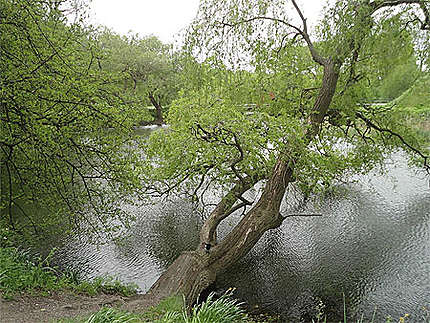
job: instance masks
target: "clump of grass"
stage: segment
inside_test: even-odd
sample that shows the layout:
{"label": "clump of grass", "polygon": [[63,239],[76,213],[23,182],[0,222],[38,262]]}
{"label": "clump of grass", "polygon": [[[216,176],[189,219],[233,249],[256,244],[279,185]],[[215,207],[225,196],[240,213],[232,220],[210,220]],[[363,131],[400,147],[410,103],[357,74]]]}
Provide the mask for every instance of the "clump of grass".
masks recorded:
{"label": "clump of grass", "polygon": [[137,290],[137,285],[131,283],[125,284],[118,280],[110,276],[100,276],[91,281],[86,281],[84,280],[70,286],[73,290],[79,293],[83,293],[91,295],[95,295],[100,293],[120,295],[128,297],[136,294]]}
{"label": "clump of grass", "polygon": [[143,322],[139,315],[127,312],[112,308],[102,308],[101,310],[93,314],[84,322],[87,323],[136,323]]}
{"label": "clump of grass", "polygon": [[49,267],[46,259],[36,259],[39,261],[31,261],[30,257],[27,253],[12,247],[8,247],[4,248],[0,248],[0,290],[4,298],[11,299],[18,292],[26,292],[33,293],[38,291],[43,294],[48,291],[61,289],[67,285],[67,280],[57,276],[54,269]]}
{"label": "clump of grass", "polygon": [[183,297],[175,295],[177,296],[172,296],[165,299],[160,302],[157,306],[149,308],[143,315],[144,321],[156,322],[160,322],[160,318],[164,317],[168,323],[168,317],[176,317],[176,314],[180,314],[184,311],[185,305]]}
{"label": "clump of grass", "polygon": [[214,299],[214,293],[210,294],[206,301],[193,307],[190,314],[184,310],[180,311],[168,311],[159,319],[153,322],[162,323],[181,323],[179,322],[188,323],[222,323],[245,322],[247,321],[247,316],[240,303],[231,297],[232,293],[230,292],[223,295],[219,299]]}
{"label": "clump of grass", "polygon": [[242,304],[235,299],[231,298],[231,294],[228,293],[215,300],[213,299],[214,295],[210,294],[207,300],[199,305],[195,306],[192,311],[191,315],[187,315],[184,319],[184,323],[192,323],[196,322],[203,323],[218,323],[239,322],[243,322],[246,320],[247,316],[244,311],[241,307]]}

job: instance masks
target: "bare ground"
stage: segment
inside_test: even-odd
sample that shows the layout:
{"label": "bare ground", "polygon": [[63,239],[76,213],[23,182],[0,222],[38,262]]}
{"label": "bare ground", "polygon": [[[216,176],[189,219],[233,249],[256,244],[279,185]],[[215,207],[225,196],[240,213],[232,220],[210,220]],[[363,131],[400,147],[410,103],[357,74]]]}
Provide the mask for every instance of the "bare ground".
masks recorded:
{"label": "bare ground", "polygon": [[131,305],[138,297],[128,298],[115,295],[110,295],[102,294],[95,296],[78,295],[68,292],[56,292],[46,296],[32,296],[28,295],[16,296],[15,299],[10,301],[2,299],[0,294],[0,323],[43,323],[47,322],[52,323],[65,318],[87,317],[92,313],[97,311],[104,306],[111,306],[120,308],[127,307],[127,310],[133,310]]}

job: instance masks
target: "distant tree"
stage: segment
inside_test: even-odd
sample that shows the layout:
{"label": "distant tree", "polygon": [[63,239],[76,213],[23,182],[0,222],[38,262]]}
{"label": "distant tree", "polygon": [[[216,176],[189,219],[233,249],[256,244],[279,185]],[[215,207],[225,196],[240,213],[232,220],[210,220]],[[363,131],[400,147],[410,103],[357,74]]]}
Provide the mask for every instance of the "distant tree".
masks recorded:
{"label": "distant tree", "polygon": [[177,95],[180,88],[179,77],[179,68],[172,52],[171,46],[164,44],[154,36],[144,37],[132,34],[125,36],[118,35],[108,30],[104,30],[98,37],[100,43],[107,55],[101,65],[108,70],[124,73],[126,78],[123,88],[132,92],[140,104],[152,104],[155,108],[154,124],[163,124],[163,111]]}
{"label": "distant tree", "polygon": [[101,70],[96,62],[103,59],[103,54],[97,46],[92,32],[83,26],[83,11],[74,9],[78,3],[72,1],[0,0],[0,109],[1,131],[0,141],[1,175],[1,219],[14,229],[25,232],[29,229],[40,236],[44,231],[53,228],[64,231],[79,225],[86,232],[94,233],[117,228],[128,221],[118,207],[118,201],[125,201],[129,193],[137,187],[139,182],[131,164],[137,158],[130,148],[131,137],[127,137],[135,121],[129,107],[118,94],[116,85],[121,76]]}

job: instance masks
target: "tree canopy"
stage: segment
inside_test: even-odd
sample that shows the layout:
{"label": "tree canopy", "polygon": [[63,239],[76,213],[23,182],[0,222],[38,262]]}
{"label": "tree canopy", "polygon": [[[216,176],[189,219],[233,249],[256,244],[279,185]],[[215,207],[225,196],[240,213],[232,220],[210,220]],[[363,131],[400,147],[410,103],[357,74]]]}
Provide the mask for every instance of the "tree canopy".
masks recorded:
{"label": "tree canopy", "polygon": [[122,76],[99,68],[98,64],[105,55],[95,41],[93,31],[82,22],[84,11],[74,9],[73,2],[66,1],[46,2],[34,0],[16,1],[0,0],[0,73],[1,163],[2,197],[1,201],[2,217],[15,229],[24,231],[29,227],[37,233],[53,224],[62,230],[85,223],[84,230],[94,232],[115,227],[126,219],[118,207],[118,199],[123,199],[139,185],[133,164],[137,156],[124,144],[130,141],[129,133],[132,125],[136,122],[134,113],[118,90],[117,84],[122,81]]}
{"label": "tree canopy", "polygon": [[109,71],[123,74],[125,79],[123,85],[123,89],[129,92],[134,99],[134,105],[136,110],[138,106],[145,107],[152,105],[156,108],[156,112],[154,116],[155,123],[161,124],[163,121],[162,110],[167,111],[166,107],[176,98],[181,85],[180,78],[180,65],[179,61],[173,52],[170,45],[165,45],[154,36],[142,37],[136,34],[130,34],[126,36],[120,36],[108,30],[101,31],[97,38],[100,45],[106,55],[104,60],[100,63],[103,68]]}
{"label": "tree canopy", "polygon": [[[195,87],[183,92],[182,98],[172,104],[168,121],[172,128],[167,131],[155,133],[146,154],[158,162],[148,164],[148,182],[161,180],[159,191],[171,192],[170,188],[198,187],[205,192],[199,184],[227,187],[248,177],[267,178],[280,154],[294,155],[294,176],[296,184],[306,191],[317,191],[348,175],[366,172],[384,160],[389,152],[403,147],[422,161],[427,145],[412,128],[408,128],[402,121],[403,113],[391,105],[383,107],[370,104],[379,90],[392,99],[412,85],[418,74],[412,31],[423,26],[416,20],[416,26],[408,25],[408,19],[419,14],[419,5],[405,8],[400,12],[389,2],[353,4],[345,1],[337,1],[333,7],[327,8],[324,18],[312,35],[308,32],[303,13],[299,10],[297,16],[302,26],[296,25],[291,14],[291,1],[273,1],[269,3],[261,1],[202,1],[198,17],[188,35],[188,50],[203,59]],[[315,116],[315,104],[324,81],[324,60],[335,63],[339,74],[330,105],[322,116],[317,135],[309,141],[309,120]]]}

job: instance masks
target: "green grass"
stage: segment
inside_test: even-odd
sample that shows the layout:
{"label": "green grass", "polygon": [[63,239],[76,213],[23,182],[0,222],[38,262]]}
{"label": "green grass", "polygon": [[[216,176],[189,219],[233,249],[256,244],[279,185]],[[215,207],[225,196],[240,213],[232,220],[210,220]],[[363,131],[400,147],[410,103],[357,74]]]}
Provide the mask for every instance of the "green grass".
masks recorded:
{"label": "green grass", "polygon": [[206,301],[193,307],[190,313],[184,310],[184,302],[182,297],[176,296],[171,297],[164,300],[157,306],[150,309],[142,315],[142,320],[145,322],[168,323],[217,323],[240,322],[248,322],[246,313],[239,302],[231,297],[233,293],[229,292],[219,298],[214,300],[214,294],[210,294]]}
{"label": "green grass", "polygon": [[150,309],[145,313],[140,315],[124,311],[114,308],[104,308],[93,314],[87,318],[65,319],[58,321],[64,323],[121,323],[139,323],[143,322],[164,323],[234,323],[257,322],[255,321],[249,321],[240,303],[231,297],[230,292],[215,300],[212,293],[206,301],[193,307],[189,314],[185,309],[182,297],[171,297],[163,301],[157,306]]}
{"label": "green grass", "polygon": [[90,316],[84,323],[134,323],[143,322],[139,315],[123,311],[112,308],[104,308]]}
{"label": "green grass", "polygon": [[[158,323],[263,323],[286,322],[278,317],[266,315],[248,316],[242,307],[242,304],[232,298],[232,293],[227,293],[220,298],[215,300],[211,294],[206,301],[193,307],[189,314],[184,308],[184,303],[181,297],[171,297],[163,301],[157,306],[150,309],[145,314],[136,314],[127,312],[114,308],[104,308],[87,318],[63,319],[55,323],[103,323],[107,322],[128,323],[128,322],[135,323],[147,322]],[[312,323],[371,323],[382,322],[375,319],[376,309],[371,315],[371,319],[365,319],[363,314],[359,319],[347,320],[347,309],[344,302],[344,318],[338,321],[328,321],[324,313],[324,307],[322,303],[317,308],[319,312],[312,321]],[[417,321],[417,318],[413,319],[408,313],[397,319],[387,317],[383,322],[386,323],[404,323]],[[425,323],[430,323],[430,313],[426,308],[422,308],[424,312],[419,321]]]}
{"label": "green grass", "polygon": [[26,293],[34,295],[46,295],[52,291],[66,290],[89,295],[95,295],[101,293],[128,296],[134,295],[137,290],[137,285],[133,284],[123,284],[120,281],[109,276],[98,277],[90,281],[81,279],[76,272],[60,270],[50,264],[50,260],[56,250],[52,250],[48,256],[44,258],[39,256],[35,257],[25,250],[15,247],[21,245],[20,236],[0,223],[0,292],[3,298],[8,299],[12,299],[17,293]]}
{"label": "green grass", "polygon": [[399,109],[407,112],[413,114],[429,117],[430,115],[430,76],[428,75],[417,80],[413,86],[402,94],[402,95],[393,101]]}

